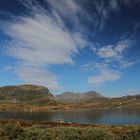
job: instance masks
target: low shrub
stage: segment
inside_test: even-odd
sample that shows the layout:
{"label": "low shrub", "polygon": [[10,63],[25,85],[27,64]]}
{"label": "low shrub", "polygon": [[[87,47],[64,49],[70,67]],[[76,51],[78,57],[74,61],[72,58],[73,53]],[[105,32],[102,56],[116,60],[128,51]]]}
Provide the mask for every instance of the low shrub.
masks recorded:
{"label": "low shrub", "polygon": [[[110,129],[102,128],[88,127],[84,128],[78,127],[58,127],[49,128],[41,127],[34,127],[24,128],[17,124],[15,125],[9,125],[11,124],[4,126],[0,126],[0,140],[140,140],[140,127],[137,127],[136,129],[132,127],[132,128],[125,127],[122,129],[121,130],[119,126],[117,131],[117,126],[114,126],[116,127]],[[111,130],[114,129],[115,131]]]}
{"label": "low shrub", "polygon": [[103,130],[105,129],[97,128],[88,128],[90,129],[86,129],[86,131],[83,131],[82,140],[115,140],[115,139],[114,135],[110,132]]}
{"label": "low shrub", "polygon": [[24,140],[25,136],[25,131],[21,126],[17,124],[15,125],[10,124],[3,127],[2,137],[3,135],[4,139],[2,140]]}

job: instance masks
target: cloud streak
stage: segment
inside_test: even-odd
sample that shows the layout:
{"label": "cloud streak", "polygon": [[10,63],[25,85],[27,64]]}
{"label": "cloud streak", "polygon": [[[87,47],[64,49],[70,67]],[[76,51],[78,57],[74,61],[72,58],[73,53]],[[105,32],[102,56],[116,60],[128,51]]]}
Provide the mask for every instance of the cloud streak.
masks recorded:
{"label": "cloud streak", "polygon": [[117,60],[120,60],[118,59],[122,58],[124,51],[125,51],[133,45],[135,43],[130,39],[124,39],[126,40],[121,40],[117,42],[116,46],[111,44],[112,45],[108,45],[103,47],[98,50],[97,55],[103,58],[109,59],[107,58],[111,59],[110,58]]}
{"label": "cloud streak", "polygon": [[[55,12],[51,16],[46,14],[46,11],[43,15],[44,9],[38,9],[43,11],[39,15],[38,11],[30,17],[31,16],[23,17],[25,16],[19,17],[18,21],[10,23],[6,23],[6,28],[3,28],[3,32],[7,35],[13,39],[8,44],[9,48],[8,53],[10,56],[14,57],[19,60],[19,62],[16,66],[15,71],[19,77],[23,80],[28,83],[38,84],[47,86],[51,89],[58,89],[59,87],[56,76],[51,72],[49,70],[49,66],[61,64],[73,64],[75,63],[72,57],[72,55],[78,53],[78,50],[81,49],[86,46],[87,42],[84,38],[82,34],[76,32],[74,33],[70,33],[65,26],[64,22],[63,21],[59,15]],[[36,7],[31,6],[35,10],[36,10]],[[30,6],[28,3],[29,8],[31,5],[31,3],[30,2]],[[71,6],[73,6],[74,8],[74,6],[71,2]],[[26,5],[27,6],[27,2]]]}
{"label": "cloud streak", "polygon": [[96,64],[95,68],[96,66],[96,68],[99,72],[100,73],[94,76],[89,77],[88,79],[88,83],[92,85],[96,85],[107,82],[114,81],[120,79],[120,72],[119,71],[110,69],[107,65],[103,64]]}
{"label": "cloud streak", "polygon": [[115,81],[121,78],[122,74],[121,70],[128,68],[134,65],[140,61],[128,61],[125,57],[124,53],[135,44],[133,40],[134,39],[129,39],[125,38],[125,39],[122,40],[122,39],[117,42],[116,45],[111,45],[113,44],[103,46],[98,49],[94,46],[91,49],[96,56],[98,56],[99,59],[102,59],[103,62],[96,63],[94,62],[90,62],[81,66],[81,70],[84,71],[97,71],[98,73],[93,75],[88,78],[88,83],[94,86],[102,84],[106,82]]}
{"label": "cloud streak", "polygon": [[[114,81],[120,78],[121,75],[120,72],[113,69],[109,67],[109,63],[116,61],[122,69],[129,67],[135,64],[135,62],[130,62],[123,59],[123,54],[133,43],[131,39],[127,39],[119,40],[115,45],[113,44],[105,45],[101,48],[98,42],[90,42],[89,40],[93,40],[93,38],[88,39],[88,34],[93,37],[97,30],[102,30],[104,27],[107,20],[112,12],[119,12],[121,4],[129,5],[130,0],[126,0],[123,2],[120,0],[107,0],[109,1],[101,0],[96,0],[88,2],[83,0],[59,0],[59,2],[56,0],[43,0],[40,2],[37,0],[16,0],[26,8],[25,12],[23,15],[15,17],[14,15],[9,14],[7,15],[12,16],[12,21],[3,23],[3,27],[2,31],[9,37],[11,38],[11,41],[7,43],[8,49],[8,55],[12,56],[18,60],[15,69],[16,74],[23,80],[28,83],[38,84],[47,86],[51,89],[59,89],[60,87],[58,80],[56,75],[50,71],[50,67],[54,65],[58,65],[65,64],[74,65],[75,63],[73,57],[80,52],[78,51],[89,45],[90,48],[99,59],[102,59],[106,66],[96,66],[99,72],[99,75],[92,76],[88,78],[88,83],[93,84],[98,84],[103,83],[106,81]],[[94,70],[92,62],[83,67],[83,70]],[[93,9],[89,12],[86,6],[86,2]],[[91,31],[91,26],[93,30]]]}

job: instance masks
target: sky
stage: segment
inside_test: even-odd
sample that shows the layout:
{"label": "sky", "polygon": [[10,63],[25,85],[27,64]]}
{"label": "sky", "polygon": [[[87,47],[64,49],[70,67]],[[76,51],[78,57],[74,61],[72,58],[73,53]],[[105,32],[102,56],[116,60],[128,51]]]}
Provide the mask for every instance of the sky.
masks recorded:
{"label": "sky", "polygon": [[57,94],[67,91],[83,92],[93,90],[99,92],[105,96],[116,97],[140,93],[140,0],[63,0],[0,0],[0,86],[12,85],[29,84],[42,85],[48,87],[52,93]]}

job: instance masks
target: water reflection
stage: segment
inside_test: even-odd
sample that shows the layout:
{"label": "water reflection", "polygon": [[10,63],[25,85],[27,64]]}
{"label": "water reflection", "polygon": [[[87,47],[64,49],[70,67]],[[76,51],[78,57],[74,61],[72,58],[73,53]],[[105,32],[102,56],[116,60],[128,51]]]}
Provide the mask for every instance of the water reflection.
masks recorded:
{"label": "water reflection", "polygon": [[66,122],[70,122],[85,123],[91,123],[110,124],[140,124],[140,109],[136,108],[130,109],[123,109],[119,108],[121,109],[96,109],[82,110],[64,111],[45,112],[18,112],[4,111],[0,111],[0,117],[10,119],[8,118],[15,119],[21,119],[32,120],[49,121],[53,121],[57,120],[62,119]]}

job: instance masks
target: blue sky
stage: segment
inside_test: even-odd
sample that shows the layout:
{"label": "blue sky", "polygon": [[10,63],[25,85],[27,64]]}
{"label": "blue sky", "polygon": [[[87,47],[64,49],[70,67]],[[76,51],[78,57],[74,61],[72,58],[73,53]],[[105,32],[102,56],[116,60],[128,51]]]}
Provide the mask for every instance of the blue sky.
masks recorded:
{"label": "blue sky", "polygon": [[0,86],[26,84],[36,84],[46,86],[55,94],[61,93],[65,91],[86,92],[84,91],[94,90],[101,93],[106,96],[123,96],[129,94],[138,94],[140,90],[140,41],[140,0],[85,0],[16,0],[1,0],[0,3]]}

